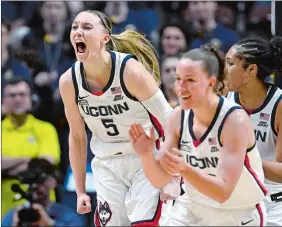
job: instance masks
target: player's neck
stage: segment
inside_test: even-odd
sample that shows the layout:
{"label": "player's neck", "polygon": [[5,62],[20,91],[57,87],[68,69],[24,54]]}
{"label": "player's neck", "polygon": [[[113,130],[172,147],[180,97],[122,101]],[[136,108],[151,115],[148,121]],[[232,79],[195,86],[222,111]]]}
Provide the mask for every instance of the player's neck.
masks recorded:
{"label": "player's neck", "polygon": [[208,99],[202,100],[201,104],[198,107],[194,108],[193,107],[194,117],[194,121],[200,122],[199,123],[208,127],[211,123],[215,115],[216,111],[218,107],[219,101],[219,97],[215,94],[214,93],[210,95],[209,94]]}
{"label": "player's neck", "polygon": [[266,97],[267,92],[267,88],[264,83],[259,80],[254,81],[254,82],[246,84],[239,92],[239,99],[241,104],[245,109],[250,110],[254,110],[260,107],[263,103]]}
{"label": "player's neck", "polygon": [[111,68],[112,66],[111,61],[111,57],[109,53],[107,52],[105,52],[98,55],[99,54],[90,57],[92,58],[84,62],[83,63],[84,68],[87,78],[91,79],[89,80],[94,80],[105,79],[110,76]]}

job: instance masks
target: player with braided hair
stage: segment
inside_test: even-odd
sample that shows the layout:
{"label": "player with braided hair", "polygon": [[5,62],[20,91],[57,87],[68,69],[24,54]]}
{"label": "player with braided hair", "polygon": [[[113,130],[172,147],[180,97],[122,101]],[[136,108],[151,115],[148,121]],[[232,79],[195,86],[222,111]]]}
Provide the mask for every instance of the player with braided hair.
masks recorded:
{"label": "player with braided hair", "polygon": [[229,80],[229,89],[234,92],[229,92],[227,97],[244,107],[249,114],[254,126],[257,144],[262,160],[263,168],[265,176],[265,183],[268,189],[268,193],[265,199],[267,214],[267,226],[282,226],[282,132],[282,91],[275,86],[265,82],[265,80],[269,75],[282,76],[282,37],[277,36],[269,41],[259,38],[246,38],[241,40],[232,47],[226,55],[226,70]]}
{"label": "player with braided hair", "polygon": [[140,124],[133,124],[130,130],[130,137],[134,148],[141,160],[147,177],[156,188],[160,188],[167,184],[175,175],[180,175],[184,178],[185,193],[182,197],[186,202],[176,210],[173,206],[168,226],[192,226],[196,225],[207,226],[240,226],[247,225],[263,226],[265,222],[265,210],[262,202],[267,191],[263,183],[264,179],[261,161],[254,136],[252,123],[246,112],[237,104],[219,95],[214,92],[219,76],[223,71],[224,65],[216,51],[208,45],[185,53],[177,65],[175,87],[180,103],[180,107],[175,108],[168,122],[166,139],[158,154],[156,160],[153,155],[154,133],[148,136]]}

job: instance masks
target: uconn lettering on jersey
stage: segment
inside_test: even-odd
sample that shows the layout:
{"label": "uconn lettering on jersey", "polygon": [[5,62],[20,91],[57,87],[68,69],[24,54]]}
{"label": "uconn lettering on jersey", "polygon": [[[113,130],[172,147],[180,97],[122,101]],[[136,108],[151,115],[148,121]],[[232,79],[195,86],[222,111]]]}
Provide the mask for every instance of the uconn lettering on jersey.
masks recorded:
{"label": "uconn lettering on jersey", "polygon": [[[186,162],[190,164],[191,166],[201,168],[199,169],[212,168],[216,168],[218,164],[218,157],[210,157],[198,158],[195,156],[190,154],[191,153],[191,147],[190,145],[191,141],[186,141],[188,142],[182,141],[181,144],[181,150],[186,152],[185,157]],[[211,152],[218,152],[219,150],[217,146],[211,146]],[[190,153],[188,154],[186,153]]]}
{"label": "uconn lettering on jersey", "polygon": [[192,155],[186,154],[185,159],[186,157],[186,162],[190,164],[191,166],[201,168],[199,169],[212,168],[216,168],[218,165],[218,157],[211,157],[197,158],[197,157]]}
{"label": "uconn lettering on jersey", "polygon": [[255,137],[257,141],[265,142],[266,141],[267,133],[268,132],[263,132],[259,130],[254,130],[255,134]]}
{"label": "uconn lettering on jersey", "polygon": [[107,116],[118,115],[124,113],[125,111],[129,111],[129,107],[127,103],[126,102],[119,104],[109,105],[93,106],[89,106],[88,101],[86,104],[85,101],[87,100],[82,100],[85,102],[81,103],[79,101],[81,108],[86,115],[89,115],[95,117],[103,116]]}

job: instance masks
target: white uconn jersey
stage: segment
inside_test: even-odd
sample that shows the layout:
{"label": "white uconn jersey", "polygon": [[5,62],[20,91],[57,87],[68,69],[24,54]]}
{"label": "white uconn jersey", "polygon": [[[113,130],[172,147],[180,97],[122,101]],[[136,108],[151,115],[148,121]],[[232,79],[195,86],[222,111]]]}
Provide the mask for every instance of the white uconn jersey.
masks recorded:
{"label": "white uconn jersey", "polygon": [[[230,113],[236,109],[241,109],[240,106],[220,96],[219,104],[215,116],[206,132],[205,132],[198,141],[193,132],[193,119],[194,115],[191,110],[183,111],[181,119],[182,124],[181,133],[179,144],[180,149],[185,152],[185,159],[190,165],[212,176],[218,176],[218,164],[220,161],[220,153],[222,149],[220,139],[221,132],[226,118]],[[234,190],[230,198],[222,204],[204,195],[196,190],[189,182],[185,182],[185,190],[190,199],[198,203],[212,207],[229,209],[244,208],[251,207],[261,202],[263,199],[267,191],[263,184],[264,177],[261,160],[255,144],[246,151],[245,162],[239,181]]]}
{"label": "white uconn jersey", "polygon": [[164,136],[163,128],[154,116],[148,112],[142,104],[136,99],[130,95],[125,86],[123,79],[123,73],[127,60],[134,56],[116,52],[110,51],[112,62],[112,68],[109,82],[103,90],[95,93],[90,91],[85,81],[83,63],[78,61],[72,66],[72,72],[78,107],[80,112],[89,128],[93,134],[90,144],[91,150],[96,156],[100,158],[118,155],[128,154],[134,152],[129,137],[129,127],[134,123],[140,123],[147,133],[153,125],[159,138]]}
{"label": "white uconn jersey", "polygon": [[[268,89],[267,96],[264,102],[261,107],[255,110],[251,111],[247,111],[253,123],[253,126],[255,130],[255,134],[260,155],[263,160],[276,161],[276,155],[275,150],[277,138],[277,133],[274,126],[276,110],[279,102],[282,100],[282,91],[278,88],[274,86],[270,85]],[[240,104],[238,92],[229,92],[227,98],[234,101],[239,104]],[[275,184],[277,183],[267,180],[266,179],[266,183]]]}

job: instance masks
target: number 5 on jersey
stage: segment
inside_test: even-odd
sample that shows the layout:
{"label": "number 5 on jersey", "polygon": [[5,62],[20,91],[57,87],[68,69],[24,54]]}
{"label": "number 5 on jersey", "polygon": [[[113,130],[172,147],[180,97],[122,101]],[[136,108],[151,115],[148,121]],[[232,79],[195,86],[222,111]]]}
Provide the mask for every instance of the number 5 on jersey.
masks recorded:
{"label": "number 5 on jersey", "polygon": [[114,136],[119,135],[119,132],[116,125],[114,123],[113,119],[101,119],[102,123],[106,129],[110,129],[106,131],[109,136]]}

